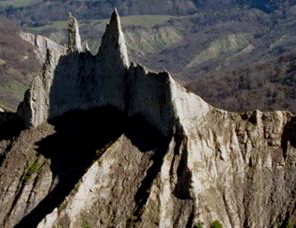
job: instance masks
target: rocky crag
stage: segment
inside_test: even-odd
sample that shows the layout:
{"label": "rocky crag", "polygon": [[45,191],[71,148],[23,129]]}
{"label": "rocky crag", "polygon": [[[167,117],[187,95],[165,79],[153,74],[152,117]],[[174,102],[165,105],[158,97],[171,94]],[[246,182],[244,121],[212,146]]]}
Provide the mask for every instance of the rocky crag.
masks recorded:
{"label": "rocky crag", "polygon": [[70,15],[68,48],[66,52],[47,48],[43,69],[32,83],[16,113],[0,113],[0,198],[1,202],[0,227],[34,227],[42,228],[67,227],[74,228],[89,227],[149,227],[174,228],[209,227],[216,220],[226,228],[279,228],[292,226],[295,221],[296,180],[295,171],[296,150],[295,117],[287,112],[261,112],[231,113],[213,107],[175,82],[167,72],[153,73],[138,65],[129,61],[119,16],[115,10],[105,32],[100,49],[95,56],[81,46],[77,20]]}

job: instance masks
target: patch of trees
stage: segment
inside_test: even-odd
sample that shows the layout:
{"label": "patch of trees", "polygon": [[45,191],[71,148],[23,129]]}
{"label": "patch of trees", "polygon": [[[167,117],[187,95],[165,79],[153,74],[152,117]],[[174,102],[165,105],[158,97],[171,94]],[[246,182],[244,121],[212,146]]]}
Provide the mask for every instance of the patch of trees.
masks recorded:
{"label": "patch of trees", "polygon": [[296,50],[273,59],[259,61],[259,62],[248,65],[232,71],[219,71],[200,77],[194,81],[189,82],[187,86],[189,89],[202,97],[211,104],[216,107],[232,111],[246,111],[258,109],[263,111],[282,110],[290,111],[296,113],[295,101],[296,99]]}

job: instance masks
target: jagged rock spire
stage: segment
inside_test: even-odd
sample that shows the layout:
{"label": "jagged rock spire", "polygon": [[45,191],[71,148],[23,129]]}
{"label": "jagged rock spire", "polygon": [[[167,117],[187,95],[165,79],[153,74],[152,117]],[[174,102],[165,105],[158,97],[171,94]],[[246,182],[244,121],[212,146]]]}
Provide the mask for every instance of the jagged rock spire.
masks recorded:
{"label": "jagged rock spire", "polygon": [[126,110],[126,104],[125,97],[127,93],[126,84],[128,75],[129,63],[126,46],[120,23],[120,19],[116,10],[115,10],[112,15],[103,38],[101,47],[95,59],[86,55],[84,59],[76,58],[82,50],[77,20],[70,14],[69,17],[69,34],[68,55],[61,56],[60,52],[56,54],[52,51],[48,52],[45,64],[41,73],[35,78],[22,103],[19,107],[18,112],[28,128],[35,127],[41,124],[47,120],[62,115],[67,112],[73,110],[81,109],[85,110],[110,105],[122,111]]}
{"label": "jagged rock spire", "polygon": [[71,12],[69,12],[68,25],[68,46],[67,53],[75,52],[76,51],[81,52],[82,50],[81,39],[79,31],[78,23],[75,17],[72,16]]}
{"label": "jagged rock spire", "polygon": [[103,55],[103,56],[107,54],[107,52],[109,57],[116,58],[112,60],[115,61],[122,61],[123,65],[127,68],[129,66],[129,62],[127,50],[124,35],[122,31],[121,23],[120,18],[116,9],[115,8],[110,18],[109,24],[107,24],[106,30],[102,39],[101,48],[100,46],[99,54]]}

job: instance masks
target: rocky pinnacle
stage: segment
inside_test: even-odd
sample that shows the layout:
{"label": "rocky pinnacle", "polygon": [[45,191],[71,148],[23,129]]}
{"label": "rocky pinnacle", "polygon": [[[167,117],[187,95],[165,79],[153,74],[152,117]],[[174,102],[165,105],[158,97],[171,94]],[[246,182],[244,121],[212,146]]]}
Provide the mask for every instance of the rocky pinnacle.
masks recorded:
{"label": "rocky pinnacle", "polygon": [[114,58],[117,59],[121,59],[124,65],[124,66],[128,67],[129,65],[129,61],[128,56],[127,49],[123,32],[122,31],[121,22],[120,18],[116,9],[112,13],[110,21],[106,28],[106,30],[102,39],[102,41],[99,52],[108,57]]}
{"label": "rocky pinnacle", "polygon": [[74,18],[70,12],[69,11],[68,26],[68,47],[67,52],[69,53],[77,51],[80,52],[82,51],[81,39],[80,37],[78,23],[75,17]]}
{"label": "rocky pinnacle", "polygon": [[[92,108],[110,105],[114,106],[121,110],[124,110],[124,102],[125,91],[124,78],[127,74],[129,63],[125,41],[120,22],[120,19],[116,10],[114,10],[102,40],[102,44],[98,52],[95,56],[88,52],[82,52],[81,43],[77,19],[70,14],[69,19],[68,38],[69,36],[67,54],[51,52],[52,54],[48,56],[43,68],[39,75],[34,79],[31,87],[25,95],[24,101],[21,104],[18,112],[25,122],[25,126],[36,127],[50,118],[62,115],[71,110],[82,109],[86,110]],[[30,94],[40,94],[35,97],[26,97]],[[86,58],[80,60],[79,55],[85,55]],[[29,110],[27,114],[25,110]]]}

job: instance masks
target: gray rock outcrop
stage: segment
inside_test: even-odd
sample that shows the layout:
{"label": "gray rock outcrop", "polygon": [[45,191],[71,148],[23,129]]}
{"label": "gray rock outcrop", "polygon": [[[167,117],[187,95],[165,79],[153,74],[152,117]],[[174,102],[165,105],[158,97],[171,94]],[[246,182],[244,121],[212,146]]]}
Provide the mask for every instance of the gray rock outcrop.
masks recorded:
{"label": "gray rock outcrop", "polygon": [[[3,132],[0,139],[1,158],[0,175],[0,199],[3,204],[0,214],[0,227],[34,227],[43,228],[66,227],[74,228],[83,227],[133,227],[190,228],[197,224],[207,227],[216,219],[226,228],[281,228],[295,223],[296,155],[295,116],[288,112],[277,112],[263,113],[259,111],[240,113],[233,113],[215,108],[181,86],[166,72],[154,73],[129,61],[119,16],[115,10],[106,29],[100,49],[96,55],[78,49],[76,40],[64,55],[48,49],[43,69],[33,82],[17,112],[28,129],[17,129],[8,136]],[[77,36],[78,28],[73,30]]]}

